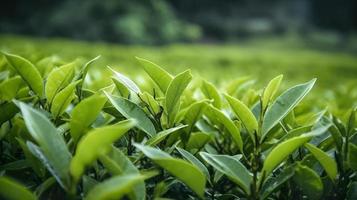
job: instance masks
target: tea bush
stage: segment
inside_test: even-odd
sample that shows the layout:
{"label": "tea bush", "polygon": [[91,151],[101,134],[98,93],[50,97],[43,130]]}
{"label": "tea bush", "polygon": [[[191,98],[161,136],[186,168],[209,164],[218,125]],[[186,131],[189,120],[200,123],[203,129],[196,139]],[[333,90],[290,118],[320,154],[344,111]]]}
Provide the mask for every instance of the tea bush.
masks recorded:
{"label": "tea bush", "polygon": [[189,69],[174,76],[152,62],[137,57],[137,63],[151,77],[140,82],[134,81],[122,73],[110,67],[113,77],[102,77],[98,80],[109,84],[98,89],[98,83],[87,72],[101,58],[97,57],[85,63],[78,61],[58,65],[58,61],[51,59],[34,64],[27,59],[17,55],[4,53],[0,76],[0,123],[1,127],[0,138],[1,159],[0,168],[0,196],[7,199],[168,199],[350,199],[357,199],[357,141],[356,108],[349,109],[347,120],[334,116],[328,111],[320,108],[314,101],[301,102],[314,86],[316,78],[281,91],[282,75],[275,77],[261,90],[252,90],[249,77],[239,78],[220,89],[209,81],[193,79]]}

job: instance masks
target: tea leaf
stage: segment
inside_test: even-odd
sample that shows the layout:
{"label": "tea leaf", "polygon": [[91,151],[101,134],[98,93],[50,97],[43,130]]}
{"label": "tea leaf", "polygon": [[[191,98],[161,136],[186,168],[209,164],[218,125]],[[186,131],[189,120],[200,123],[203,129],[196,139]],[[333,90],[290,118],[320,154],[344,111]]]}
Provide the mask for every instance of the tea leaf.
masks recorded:
{"label": "tea leaf", "polygon": [[205,80],[204,80],[201,87],[201,90],[205,96],[209,99],[213,99],[214,100],[213,103],[214,106],[219,109],[220,108],[222,107],[222,104],[220,95],[218,91],[215,86],[211,83]]}
{"label": "tea leaf", "polygon": [[165,109],[166,113],[168,116],[169,125],[173,125],[171,123],[175,121],[175,118],[180,106],[180,98],[185,89],[191,81],[192,77],[190,70],[186,70],[186,71],[181,73],[174,77],[174,78],[170,83],[167,89],[165,96]]}
{"label": "tea leaf", "polygon": [[43,97],[43,93],[44,87],[42,78],[40,73],[34,65],[29,61],[24,58],[17,55],[10,54],[4,53],[5,56],[10,66],[12,66],[15,70],[22,78],[32,91],[40,97],[40,98]]}
{"label": "tea leaf", "polygon": [[121,199],[122,197],[130,192],[132,188],[144,180],[149,178],[153,175],[147,176],[149,175],[131,174],[125,174],[127,175],[122,175],[113,177],[106,180],[101,183],[98,184],[91,189],[88,194],[85,198],[85,200],[111,199]]}
{"label": "tea leaf", "polygon": [[77,81],[70,84],[62,90],[54,97],[51,107],[51,112],[53,116],[55,119],[59,116],[63,114],[68,106],[72,101],[75,97],[75,91],[76,85],[81,81]]}
{"label": "tea leaf", "polygon": [[135,119],[138,123],[137,122],[137,127],[146,133],[151,137],[155,135],[156,131],[154,126],[151,121],[143,110],[136,104],[127,99],[120,97],[113,96],[106,93],[106,95],[111,103],[121,114],[127,118],[131,118]]}
{"label": "tea leaf", "polygon": [[77,63],[73,62],[71,63],[70,63],[54,69],[49,73],[45,87],[45,92],[47,100],[47,101],[51,106],[53,100],[58,92],[64,88],[70,83],[74,76],[74,72],[76,64]]}
{"label": "tea leaf", "polygon": [[142,151],[146,156],[153,160],[156,164],[160,166],[176,177],[183,182],[195,192],[199,197],[203,198],[206,181],[205,175],[204,175],[199,168],[194,165],[183,160],[174,158],[165,152],[151,147],[145,146],[139,144],[135,144],[135,147]]}
{"label": "tea leaf", "polygon": [[175,127],[165,130],[162,131],[158,133],[145,142],[145,145],[150,146],[154,146],[158,144],[162,141],[169,135],[186,127],[188,126],[186,125],[178,125],[180,126]]}
{"label": "tea leaf", "polygon": [[59,133],[55,126],[48,120],[44,114],[28,105],[18,101],[18,105],[21,111],[27,128],[32,137],[34,138],[47,162],[50,167],[49,171],[55,176],[57,181],[66,189],[68,189],[69,183],[69,174],[68,176],[69,163],[71,159],[71,155],[63,138]]}
{"label": "tea leaf", "polygon": [[[131,174],[140,175],[140,172],[130,160],[127,156],[126,156],[118,149],[114,147],[112,147],[112,149],[108,155],[104,155],[100,157],[100,160],[112,175],[116,175]],[[132,188],[133,194],[128,195],[132,195],[132,199],[145,199],[146,194],[146,190],[144,181],[143,180],[137,184]]]}
{"label": "tea leaf", "polygon": [[245,167],[239,160],[232,156],[224,155],[216,155],[203,152],[199,153],[203,159],[217,170],[224,174],[235,183],[241,187],[243,189],[246,194],[250,194],[250,184],[252,181],[252,177],[249,172]]}
{"label": "tea leaf", "polygon": [[278,90],[281,82],[283,78],[283,75],[279,75],[273,79],[269,82],[267,86],[264,90],[262,97],[262,104],[263,110],[265,110],[269,103],[272,99]]}
{"label": "tea leaf", "polygon": [[78,143],[75,155],[71,161],[70,166],[70,172],[75,182],[77,182],[83,173],[85,169],[85,167],[89,165],[93,162],[100,156],[107,153],[110,149],[112,143],[120,138],[130,129],[136,125],[136,121],[132,119],[122,121],[114,125],[111,125],[92,130],[83,137]]}
{"label": "tea leaf", "polygon": [[294,108],[304,97],[312,88],[316,80],[317,79],[315,79],[303,84],[297,85],[287,90],[282,94],[275,100],[270,108],[269,107],[263,119],[262,132],[262,136],[261,140],[263,140],[267,133],[286,116],[289,112],[293,110]]}
{"label": "tea leaf", "polygon": [[116,71],[110,67],[108,66],[109,69],[114,73],[114,77],[112,77],[124,85],[130,90],[137,94],[141,93],[141,91],[139,87],[130,79],[122,74]]}
{"label": "tea leaf", "polygon": [[209,119],[213,121],[214,122],[216,121],[220,123],[221,124],[223,124],[228,131],[232,137],[234,141],[242,153],[243,151],[243,142],[241,137],[240,132],[236,125],[234,124],[232,120],[228,118],[225,114],[216,108],[210,105],[209,105],[206,110],[205,113]]}
{"label": "tea leaf", "polygon": [[14,98],[15,98],[19,89],[20,89],[22,80],[20,76],[17,76],[10,78],[0,83],[0,100],[6,101],[10,101]]}
{"label": "tea leaf", "polygon": [[294,182],[296,183],[299,188],[301,188],[302,192],[307,195],[308,199],[318,199],[321,197],[323,190],[323,184],[319,176],[320,175],[317,175],[315,171],[306,166],[300,165],[298,165],[295,170],[295,174],[293,178]]}
{"label": "tea leaf", "polygon": [[104,96],[99,94],[95,94],[78,103],[73,109],[71,115],[72,113],[72,116],[70,122],[70,131],[71,135],[75,142],[75,143],[79,140],[86,130],[95,120],[101,111],[103,107],[107,100],[108,99]]}
{"label": "tea leaf", "polygon": [[337,164],[334,159],[333,159],[327,154],[318,148],[311,144],[308,143],[304,145],[320,163],[323,167],[328,175],[331,179],[333,181],[334,181],[336,177],[338,172],[337,168]]}
{"label": "tea leaf", "polygon": [[24,186],[9,178],[5,177],[0,177],[0,197],[1,197],[8,200],[36,200],[39,199]]}
{"label": "tea leaf", "polygon": [[295,137],[289,139],[284,141],[279,144],[273,149],[271,151],[267,156],[264,162],[262,171],[262,175],[266,177],[268,177],[271,172],[289,155],[294,152],[297,148],[301,146],[307,142],[312,139],[313,136],[319,135],[323,133],[327,130],[329,126],[325,126],[311,131],[311,132]]}
{"label": "tea leaf", "polygon": [[205,175],[207,180],[210,181],[210,175],[208,170],[203,163],[199,160],[193,155],[187,151],[181,148],[177,147],[176,148],[181,155],[191,163],[199,168]]}
{"label": "tea leaf", "polygon": [[226,98],[231,107],[234,112],[242,122],[248,131],[252,139],[252,141],[256,141],[255,140],[254,132],[258,134],[258,124],[253,114],[247,106],[242,102],[228,95],[225,95]]}
{"label": "tea leaf", "polygon": [[158,86],[163,93],[167,93],[166,92],[170,84],[173,79],[173,77],[167,72],[159,66],[147,60],[137,57],[136,58],[139,62],[145,71]]}

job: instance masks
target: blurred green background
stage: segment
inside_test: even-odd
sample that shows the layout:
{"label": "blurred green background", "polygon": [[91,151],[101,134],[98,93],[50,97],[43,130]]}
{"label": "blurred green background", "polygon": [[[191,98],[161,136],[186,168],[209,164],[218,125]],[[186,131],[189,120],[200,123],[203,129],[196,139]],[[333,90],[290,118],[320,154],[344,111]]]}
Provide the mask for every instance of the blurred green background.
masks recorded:
{"label": "blurred green background", "polygon": [[217,0],[132,0],[128,1],[120,0],[3,0],[0,15],[0,50],[20,54],[35,63],[48,56],[69,62],[75,59],[87,60],[98,55],[103,55],[92,71],[108,72],[105,66],[110,65],[140,81],[143,72],[135,60],[135,56],[145,58],[158,64],[175,74],[185,69],[191,68],[196,77],[202,77],[220,86],[235,79],[247,76],[255,80],[254,87],[261,88],[272,78],[280,73],[285,75],[285,87],[309,80],[314,77],[318,78],[316,89],[312,92],[321,100],[341,98],[340,104],[357,104],[357,4],[355,0]]}

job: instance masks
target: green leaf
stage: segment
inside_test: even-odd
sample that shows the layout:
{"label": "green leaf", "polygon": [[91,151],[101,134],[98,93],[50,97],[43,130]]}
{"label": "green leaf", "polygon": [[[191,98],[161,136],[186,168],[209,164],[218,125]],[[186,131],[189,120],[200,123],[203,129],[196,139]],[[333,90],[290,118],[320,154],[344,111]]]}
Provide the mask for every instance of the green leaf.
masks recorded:
{"label": "green leaf", "polygon": [[284,141],[279,144],[269,153],[264,162],[262,172],[262,176],[267,177],[268,177],[271,172],[283,161],[284,161],[286,157],[292,153],[299,147],[306,143],[314,136],[319,135],[323,133],[328,130],[329,126],[325,126],[311,131],[311,132],[295,137],[289,139]]}
{"label": "green leaf", "polygon": [[242,122],[248,131],[252,139],[252,141],[256,141],[255,140],[254,132],[258,134],[258,124],[253,114],[249,108],[242,102],[228,95],[225,95],[226,98],[231,107],[234,112]]}
{"label": "green leaf", "polygon": [[70,122],[70,131],[71,135],[75,142],[76,143],[81,137],[91,124],[94,122],[101,111],[103,107],[107,100],[108,99],[104,96],[99,94],[95,94],[78,103],[73,109],[71,113],[72,116]]}
{"label": "green leaf", "polygon": [[10,66],[12,66],[15,70],[22,78],[32,91],[40,97],[42,97],[44,88],[43,81],[39,71],[37,69],[32,63],[24,58],[17,55],[10,54],[4,53],[5,56]]}
{"label": "green leaf", "polygon": [[233,156],[223,155],[218,155],[210,154],[205,152],[201,152],[200,154],[203,159],[208,163],[214,167],[215,169],[224,174],[231,180],[241,187],[246,194],[250,194],[250,185],[252,181],[252,177],[250,173],[242,163],[237,159]]}
{"label": "green leaf", "polygon": [[158,144],[162,141],[169,135],[186,127],[188,126],[186,125],[178,125],[180,126],[175,127],[165,130],[162,131],[158,133],[145,142],[145,145],[150,146],[154,146]]}
{"label": "green leaf", "polygon": [[78,81],[77,81],[70,84],[58,93],[56,95],[53,100],[51,107],[51,112],[53,116],[55,119],[63,114],[68,106],[72,101],[75,97],[75,93],[76,85],[82,80]]}
{"label": "green leaf", "polygon": [[0,83],[0,100],[6,101],[10,101],[14,98],[15,98],[19,89],[20,89],[22,80],[20,76],[17,76],[10,78]]}
{"label": "green leaf", "polygon": [[189,125],[187,126],[189,127],[185,128],[186,134],[185,133],[184,138],[186,141],[188,140],[196,122],[199,120],[204,112],[204,111],[208,105],[205,100],[201,101],[194,102],[192,105],[190,105],[185,114],[184,119],[185,123]]}
{"label": "green leaf", "polygon": [[274,177],[270,177],[264,184],[261,190],[262,197],[262,200],[266,199],[270,194],[276,190],[292,177],[294,176],[295,172],[295,165],[285,168],[281,173]]}
{"label": "green leaf", "polygon": [[140,97],[142,101],[143,101],[148,105],[150,110],[154,113],[159,113],[160,111],[160,107],[159,103],[155,100],[153,96],[146,92],[141,93],[143,94],[139,94]]}
{"label": "green leaf", "polygon": [[136,121],[132,119],[128,120],[122,121],[114,125],[111,125],[92,130],[83,137],[79,142],[77,146],[76,153],[71,161],[70,166],[70,172],[75,182],[79,180],[85,169],[89,165],[95,161],[98,157],[107,153],[111,148],[111,144],[123,136],[130,129],[136,125]]}
{"label": "green leaf", "polygon": [[70,83],[74,76],[74,72],[76,64],[77,63],[73,62],[71,63],[70,63],[54,69],[49,73],[45,87],[45,92],[47,100],[50,106],[57,93],[64,88]]}
{"label": "green leaf", "polygon": [[174,78],[170,83],[167,89],[165,96],[165,108],[166,114],[168,115],[169,127],[175,120],[175,118],[180,106],[180,98],[185,89],[191,81],[192,77],[190,70],[187,70],[183,72],[174,77]]}
{"label": "green leaf", "polygon": [[143,68],[146,72],[151,78],[159,87],[162,92],[165,94],[170,84],[173,79],[173,77],[167,72],[159,66],[147,60],[137,57],[136,58],[142,66]]}
{"label": "green leaf", "polygon": [[347,159],[349,166],[355,171],[357,171],[357,145],[355,145],[351,143],[349,143]]}
{"label": "green leaf", "polygon": [[320,199],[321,196],[323,191],[323,185],[321,180],[318,174],[313,170],[306,166],[299,164],[295,169],[295,174],[293,178],[294,181],[297,185],[307,197],[309,199]]}
{"label": "green leaf", "polygon": [[94,58],[90,60],[86,63],[85,63],[83,67],[79,73],[76,77],[75,80],[78,81],[76,80],[81,80],[83,81],[79,83],[77,87],[78,89],[79,98],[82,99],[82,95],[83,85],[87,75],[89,68],[92,64],[93,63],[101,57],[100,55],[99,55]]}
{"label": "green leaf", "polygon": [[283,75],[279,75],[273,79],[269,82],[267,86],[264,90],[262,97],[262,105],[264,111],[269,104],[270,102],[271,101],[278,90],[280,85],[283,78]]}
{"label": "green leaf", "polygon": [[114,78],[112,78],[113,81],[120,95],[120,96],[124,97],[129,98],[130,94],[130,92],[128,88],[118,80]]}
{"label": "green leaf", "polygon": [[224,125],[224,126],[228,131],[232,137],[234,141],[242,153],[243,151],[243,143],[240,132],[238,128],[230,118],[228,117],[221,111],[211,105],[209,105],[206,110],[205,113],[208,118],[213,122],[217,122]]}
{"label": "green leaf", "polygon": [[24,186],[9,178],[5,177],[0,177],[0,197],[1,197],[7,200],[37,200],[38,198]]}
{"label": "green leaf", "polygon": [[353,200],[357,199],[357,182],[356,181],[352,182],[349,186],[349,188],[346,195],[346,200]]}
{"label": "green leaf", "polygon": [[[118,149],[114,147],[112,147],[112,149],[108,155],[104,155],[100,157],[100,160],[112,175],[116,175],[131,174],[140,175],[140,172],[130,160],[127,156],[126,156]],[[146,190],[144,181],[141,181],[141,183],[139,183],[133,187],[133,194],[131,194],[133,200],[134,199],[145,199],[146,194]]]}
{"label": "green leaf", "polygon": [[109,69],[113,72],[115,76],[113,78],[115,79],[124,85],[130,90],[137,94],[141,93],[141,91],[139,87],[130,79],[122,74],[116,71],[110,67],[108,66]]}
{"label": "green leaf", "polygon": [[208,170],[204,164],[193,155],[187,151],[181,148],[177,147],[176,148],[181,155],[191,163],[199,168],[205,175],[207,180],[210,181],[210,175]]}
{"label": "green leaf", "polygon": [[70,183],[68,171],[71,158],[71,155],[68,149],[63,137],[59,133],[55,126],[49,121],[44,114],[28,105],[18,101],[18,105],[21,111],[27,128],[29,132],[39,146],[42,153],[48,163],[47,167],[49,166],[51,167],[47,169],[52,173],[63,188],[68,189]]}
{"label": "green leaf", "polygon": [[36,174],[40,177],[44,177],[46,172],[44,167],[41,164],[37,158],[31,152],[28,147],[25,143],[23,139],[19,138],[16,138],[16,139],[20,145],[27,161],[30,165]]}
{"label": "green leaf", "polygon": [[335,180],[338,172],[337,165],[337,164],[334,159],[329,156],[328,154],[311,144],[307,143],[306,142],[305,146],[320,163],[323,167],[328,175],[331,179],[333,181]]}
{"label": "green leaf", "polygon": [[213,99],[213,104],[216,108],[220,109],[222,107],[222,103],[221,98],[218,91],[215,86],[211,83],[205,80],[204,80],[201,87],[201,90],[205,96],[209,99]]}
{"label": "green leaf", "polygon": [[122,199],[123,196],[127,194],[131,191],[133,187],[140,183],[144,180],[152,177],[152,175],[127,174],[127,175],[116,176],[108,179],[98,184],[91,189],[88,194],[85,198],[85,200],[89,200],[110,199]]}
{"label": "green leaf", "polygon": [[0,114],[1,112],[0,119],[0,125],[14,117],[17,112],[19,111],[18,107],[12,102],[8,102],[6,103],[0,104]]}
{"label": "green leaf", "polygon": [[146,133],[151,137],[157,134],[154,126],[153,124],[141,107],[127,99],[120,97],[113,96],[106,93],[106,95],[111,103],[121,114],[127,118],[131,118],[135,119],[138,123],[137,122],[137,127]]}
{"label": "green leaf", "polygon": [[272,106],[268,108],[263,120],[262,129],[262,136],[261,140],[263,140],[267,133],[285,117],[289,112],[293,110],[296,105],[301,101],[312,88],[316,80],[317,79],[312,79],[312,80],[308,82],[303,84],[297,85],[289,89],[282,94],[273,102]]}
{"label": "green leaf", "polygon": [[183,182],[195,192],[199,197],[203,198],[204,191],[206,182],[206,178],[205,176],[198,167],[181,159],[174,158],[165,152],[151,147],[145,146],[138,144],[134,144],[136,148],[142,151],[145,155],[151,159],[158,165],[163,168]]}
{"label": "green leaf", "polygon": [[214,139],[214,135],[211,133],[199,132],[195,132],[193,133],[192,133],[186,145],[186,149],[190,150],[193,149],[200,149],[206,144],[212,140]]}

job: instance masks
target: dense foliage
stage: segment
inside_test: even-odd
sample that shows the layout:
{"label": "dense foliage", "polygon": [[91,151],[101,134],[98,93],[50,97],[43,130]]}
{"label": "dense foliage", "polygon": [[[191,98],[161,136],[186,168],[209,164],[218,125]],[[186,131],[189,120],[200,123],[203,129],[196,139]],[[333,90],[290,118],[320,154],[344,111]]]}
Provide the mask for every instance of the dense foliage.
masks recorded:
{"label": "dense foliage", "polygon": [[[252,90],[249,77],[239,78],[219,89],[209,81],[194,80],[189,69],[174,76],[152,62],[137,57],[137,62],[150,77],[139,82],[110,67],[112,74],[110,85],[97,89],[99,84],[87,72],[100,58],[96,57],[87,62],[75,61],[58,65],[58,60],[44,59],[34,64],[27,59],[17,55],[3,53],[0,77],[0,151],[0,196],[6,199],[121,199],[148,199],[161,198],[184,199],[328,199],[357,199],[357,171],[357,136],[356,109],[352,108],[340,119],[310,102],[304,104],[303,99],[313,88],[316,78],[281,91],[280,86],[283,81],[283,75],[275,76],[262,90]],[[103,75],[99,80],[111,79]]]}

